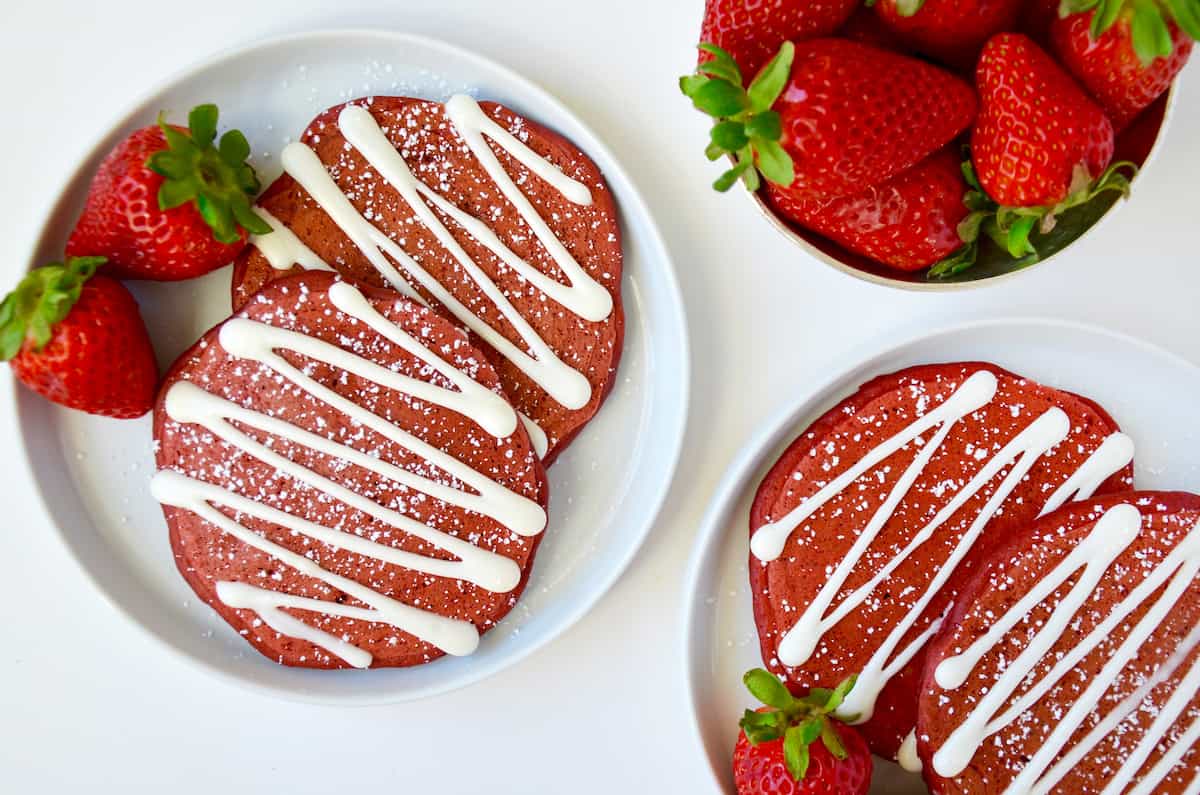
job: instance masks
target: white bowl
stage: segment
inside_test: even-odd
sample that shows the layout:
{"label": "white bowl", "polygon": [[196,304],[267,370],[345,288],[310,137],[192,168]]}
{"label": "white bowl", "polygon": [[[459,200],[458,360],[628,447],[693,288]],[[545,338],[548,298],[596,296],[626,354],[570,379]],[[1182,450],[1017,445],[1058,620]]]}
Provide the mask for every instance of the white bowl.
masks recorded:
{"label": "white bowl", "polygon": [[[933,279],[927,277],[924,270],[911,273],[896,270],[849,251],[817,233],[803,228],[780,216],[765,197],[765,189],[748,195],[772,227],[791,241],[809,256],[845,274],[876,284],[907,290],[930,292],[945,292],[985,286],[1016,275],[1036,265],[1042,265],[1064,254],[1074,242],[1092,234],[1113,218],[1125,201],[1120,200],[1108,207],[1077,236],[1061,247],[1054,247],[1035,262],[1014,261],[1006,257],[983,258],[974,266],[952,277]],[[1149,121],[1156,113],[1159,119],[1156,137],[1150,150],[1131,158],[1143,171],[1148,168],[1160,150],[1176,105],[1178,92],[1175,85],[1145,112]],[[1130,200],[1138,196],[1136,177]],[[1084,207],[1068,212],[1085,213]],[[1121,151],[1118,136],[1118,160]]]}

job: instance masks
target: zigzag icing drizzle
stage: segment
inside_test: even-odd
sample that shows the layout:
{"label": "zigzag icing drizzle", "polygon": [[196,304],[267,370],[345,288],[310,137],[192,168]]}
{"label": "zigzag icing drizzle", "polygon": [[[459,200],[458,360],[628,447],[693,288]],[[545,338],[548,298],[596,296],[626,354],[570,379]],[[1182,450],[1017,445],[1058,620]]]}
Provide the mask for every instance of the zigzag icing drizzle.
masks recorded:
{"label": "zigzag icing drizzle", "polygon": [[313,561],[265,539],[216,509],[217,505],[285,527],[325,544],[434,576],[458,578],[499,594],[517,587],[522,573],[513,560],[486,550],[385,507],[289,459],[238,429],[246,426],[355,465],[443,502],[487,516],[520,536],[534,536],[544,529],[547,515],[539,504],[514,492],[313,379],[277,353],[287,349],[468,417],[497,439],[507,437],[517,429],[518,416],[502,397],[476,382],[387,319],[354,286],[339,282],[331,286],[327,295],[336,308],[413,355],[453,384],[452,389],[404,376],[339,347],[301,333],[242,318],[229,319],[219,331],[220,346],[231,355],[263,365],[299,389],[418,456],[464,485],[466,490],[448,486],[276,418],[239,406],[183,380],[170,388],[165,399],[165,411],[173,421],[199,425],[223,441],[268,464],[287,477],[318,490],[378,520],[444,550],[458,559],[448,561],[414,554],[302,519],[222,488],[171,470],[159,471],[152,480],[152,492],[158,502],[191,511],[250,546],[370,606],[365,608],[299,597],[236,582],[217,582],[217,598],[231,607],[254,610],[275,631],[311,641],[356,667],[370,666],[371,654],[285,613],[284,607],[389,624],[454,655],[471,654],[480,642],[475,625],[401,603],[352,580],[322,569]]}
{"label": "zigzag icing drizzle", "polygon": [[[338,127],[345,138],[414,211],[418,220],[430,230],[516,331],[524,346],[517,346],[464,305],[397,244],[355,209],[312,149],[302,143],[291,143],[281,153],[285,171],[297,180],[394,288],[411,298],[418,296],[410,281],[425,288],[458,319],[522,371],[566,409],[580,409],[590,401],[592,389],[586,377],[563,362],[459,243],[434,211],[434,207],[488,249],[531,286],[573,314],[589,322],[608,319],[613,309],[612,295],[580,266],[504,169],[485,138],[492,141],[570,201],[583,207],[593,202],[587,186],[567,176],[488,116],[470,96],[456,95],[444,104],[445,115],[474,156],[569,281],[565,285],[546,275],[510,250],[487,224],[456,207],[414,175],[405,160],[366,108],[348,104],[339,114]],[[267,218],[277,233],[252,239],[273,267],[328,267],[293,235],[277,235],[283,224]],[[545,435],[533,424],[535,442]]]}
{"label": "zigzag icing drizzle", "polygon": [[[902,650],[900,644],[973,546],[994,514],[1042,455],[1064,440],[1070,432],[1070,418],[1059,408],[1050,408],[1005,444],[961,490],[911,539],[909,544],[871,579],[835,606],[833,600],[928,464],[958,422],[991,402],[999,386],[995,375],[983,369],[970,375],[947,400],[865,454],[862,458],[783,517],[760,527],[751,538],[751,552],[762,562],[778,559],[793,531],[829,501],[890,456],[930,431],[934,431],[856,538],[854,544],[791,629],[781,638],[776,656],[784,666],[802,666],[814,654],[823,635],[865,602],[892,573],[977,493],[1008,467],[1008,472],[908,613],[894,626],[866,664],[839,713],[864,722],[872,717],[877,699],[885,686],[921,649],[941,627],[937,619]],[[1089,497],[1102,482],[1132,461],[1132,442],[1122,434],[1112,434],[1047,501],[1047,510],[1071,498]]]}
{"label": "zigzag icing drizzle", "polygon": [[[1108,713],[1074,746],[1067,745],[1107,692],[1190,587],[1200,571],[1200,524],[1193,528],[1157,566],[1077,645],[1065,653],[1047,674],[1032,685],[1006,709],[1002,708],[1056,644],[1087,602],[1103,576],[1140,533],[1143,518],[1133,505],[1118,505],[1106,511],[1081,543],[966,650],[942,661],[934,671],[937,685],[949,691],[961,686],[983,658],[1038,605],[1073,578],[1075,582],[1027,646],[1015,659],[1005,665],[1000,676],[933,756],[933,769],[943,777],[954,777],[964,770],[986,738],[1001,730],[1037,704],[1071,671],[1107,638],[1126,625],[1130,616],[1161,591],[1081,695],[1072,701],[1047,738],[1006,789],[1010,793],[1050,794],[1064,777],[1121,724],[1143,708],[1152,691],[1177,674],[1200,643],[1200,627],[1196,627],[1164,663],[1131,694]],[[1200,663],[1193,662],[1136,746],[1103,789],[1103,795],[1122,794],[1200,689]],[[1199,720],[1192,722],[1129,793],[1151,794],[1200,736]],[[1200,776],[1188,790],[1200,788]]]}

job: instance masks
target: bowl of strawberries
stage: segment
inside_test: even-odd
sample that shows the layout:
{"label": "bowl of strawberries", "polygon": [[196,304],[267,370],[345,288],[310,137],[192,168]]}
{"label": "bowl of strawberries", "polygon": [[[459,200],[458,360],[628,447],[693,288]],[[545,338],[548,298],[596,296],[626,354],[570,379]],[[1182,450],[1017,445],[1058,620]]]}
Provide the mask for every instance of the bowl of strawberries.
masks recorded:
{"label": "bowl of strawberries", "polygon": [[712,186],[724,192],[741,183],[771,224],[814,258],[856,277],[900,288],[938,290],[981,284],[1050,260],[1112,215],[1158,147],[1172,106],[1174,82],[1200,36],[1200,0],[893,0],[812,2],[794,0],[750,5],[741,0],[707,0],[696,71],[680,79],[681,91],[714,121],[705,155],[727,165]]}

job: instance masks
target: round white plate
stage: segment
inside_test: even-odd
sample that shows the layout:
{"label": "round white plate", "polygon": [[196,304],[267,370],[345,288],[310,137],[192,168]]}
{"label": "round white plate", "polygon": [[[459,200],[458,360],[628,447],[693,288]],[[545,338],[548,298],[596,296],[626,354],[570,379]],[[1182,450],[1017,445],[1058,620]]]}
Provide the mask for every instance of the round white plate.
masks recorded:
{"label": "round white plate", "polygon": [[[988,361],[1041,382],[1089,396],[1101,403],[1136,442],[1136,479],[1141,489],[1200,489],[1200,456],[1196,455],[1200,426],[1192,397],[1200,392],[1200,368],[1170,353],[1132,338],[1092,327],[1050,320],[1020,320],[974,322],[928,333],[852,359],[858,363],[784,407],[739,454],[718,489],[700,531],[686,582],[683,647],[685,678],[698,738],[720,788],[733,793],[730,760],[741,713],[754,702],[740,683],[744,671],[762,665],[752,613],[747,571],[750,502],[761,480],[790,442],[815,420],[871,378],[916,364],[976,360]],[[905,795],[927,792],[920,778],[878,759],[872,792]]]}
{"label": "round white plate", "polygon": [[[211,100],[220,106],[222,127],[240,127],[253,144],[253,161],[266,185],[279,174],[278,151],[326,107],[367,94],[404,94],[442,100],[460,91],[500,102],[563,133],[599,163],[620,206],[625,242],[624,299],[627,319],[625,345],[617,386],[599,415],[551,469],[551,521],[522,601],[506,620],[486,636],[476,654],[403,670],[329,672],[288,669],[263,659],[194,595],[176,571],[160,509],[147,491],[152,464],[150,419],[117,422],[60,409],[19,388],[18,409],[29,459],[46,504],[70,550],[111,603],[186,659],[233,681],[296,699],[342,703],[374,703],[418,698],[469,684],[512,664],[561,633],[589,610],[625,569],[652,524],[669,485],[680,450],[688,404],[689,366],[684,315],[676,277],[659,233],[632,181],[601,142],[557,100],[506,68],[441,42],[386,31],[312,32],[264,42],[219,57],[180,74],[131,109],[82,164],[64,190],[32,256],[31,264],[58,259],[99,159],[129,131],[153,122],[160,109],[181,120],[191,106]],[[228,268],[189,283],[133,285],[164,366],[230,311]]]}

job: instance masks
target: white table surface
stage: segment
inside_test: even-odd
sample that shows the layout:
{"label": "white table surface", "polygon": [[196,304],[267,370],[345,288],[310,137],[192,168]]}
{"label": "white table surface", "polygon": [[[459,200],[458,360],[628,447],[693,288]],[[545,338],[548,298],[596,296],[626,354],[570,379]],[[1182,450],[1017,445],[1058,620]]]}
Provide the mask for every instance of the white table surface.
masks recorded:
{"label": "white table surface", "polygon": [[703,0],[503,0],[338,0],[74,3],[5,1],[0,17],[0,136],[4,181],[0,194],[0,280],[6,290],[23,269],[42,217],[77,159],[125,106],[165,76],[219,49],[286,32],[324,27],[383,26],[445,38],[516,68],[557,95],[601,135],[636,178],[667,238],[685,291],[695,358],[691,423],[677,481],[655,530],[630,571],[586,619],[532,658],[482,684],[432,700],[379,708],[335,709],[281,702],[233,688],[185,665],[118,617],[70,560],[37,502],[19,457],[8,368],[0,378],[0,449],[7,451],[0,488],[6,515],[0,545],[0,792],[346,792],[364,788],[402,793],[707,793],[715,789],[688,727],[681,678],[679,618],[683,574],[694,530],[727,463],[751,431],[795,392],[861,347],[903,330],[977,316],[1047,315],[1091,322],[1136,334],[1200,362],[1200,260],[1194,243],[1200,154],[1200,65],[1189,69],[1165,149],[1118,218],[1052,264],[983,290],[939,295],[908,294],[867,285],[808,259],[770,229],[745,198],[712,194],[713,167],[701,156],[707,124],[678,94],[674,78],[689,67]]}

